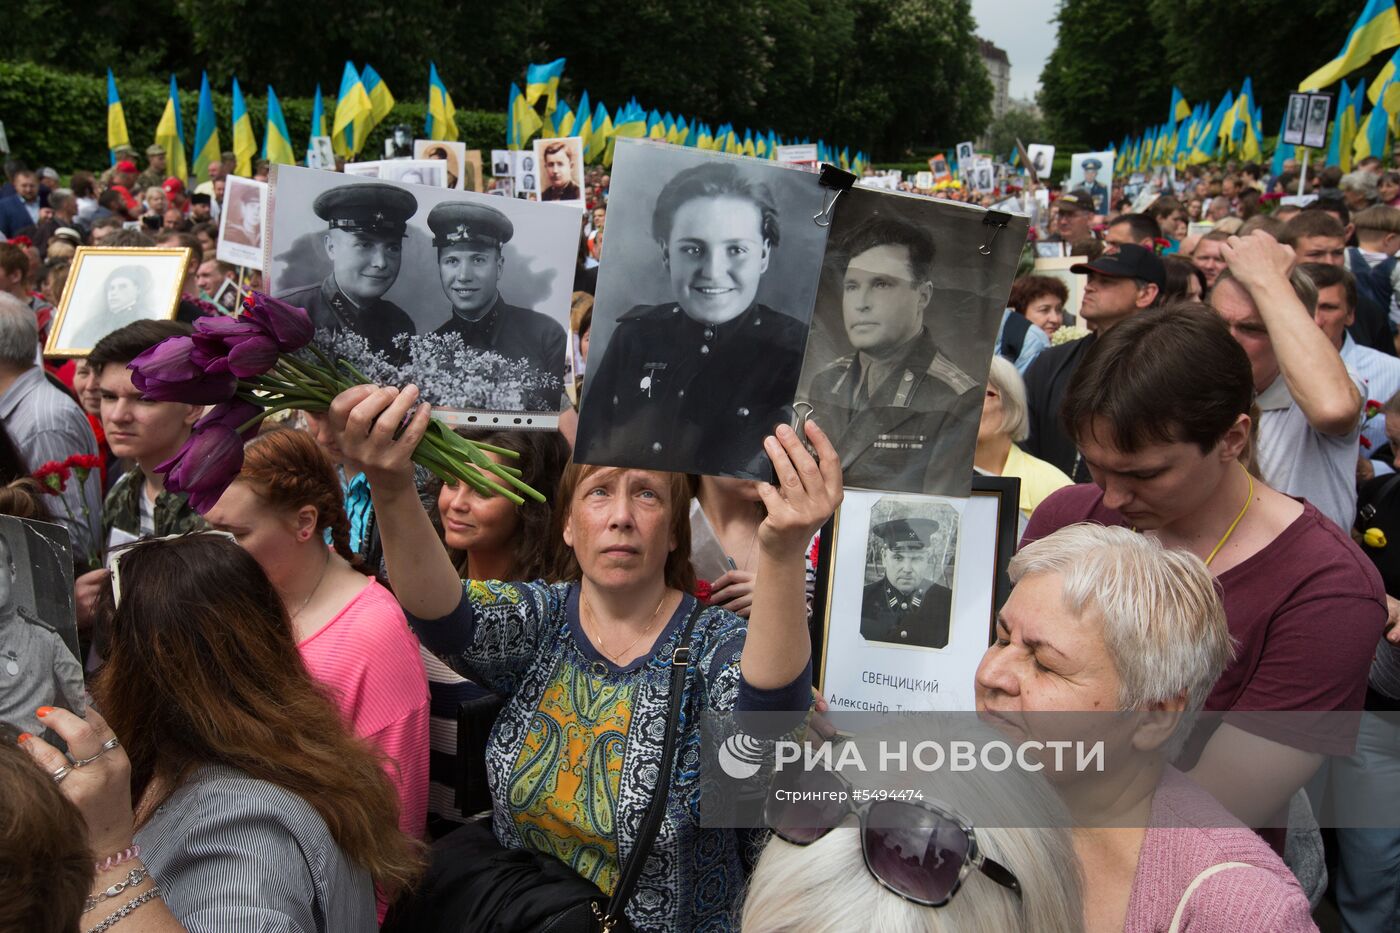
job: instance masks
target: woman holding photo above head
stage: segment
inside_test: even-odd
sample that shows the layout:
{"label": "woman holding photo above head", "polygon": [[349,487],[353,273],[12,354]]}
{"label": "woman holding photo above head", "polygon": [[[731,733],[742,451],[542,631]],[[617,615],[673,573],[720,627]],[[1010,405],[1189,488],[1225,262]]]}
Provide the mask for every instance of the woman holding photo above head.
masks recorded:
{"label": "woman holding photo above head", "polygon": [[[682,762],[699,751],[701,713],[740,710],[806,710],[810,703],[810,645],[803,602],[805,549],[812,535],[841,501],[841,475],[834,449],[814,423],[806,428],[818,458],[784,425],[763,442],[780,482],[759,487],[768,514],[757,534],[758,569],[749,624],[730,612],[696,603],[690,557],[686,478],[678,474],[577,465],[567,468],[556,497],[562,584],[462,581],[441,546],[415,491],[409,455],[428,427],[429,405],[418,406],[418,390],[359,386],[337,396],[329,411],[337,446],[364,467],[371,485],[389,572],[419,639],[458,671],[475,676],[507,698],[487,751],[493,801],[493,828],[498,845],[552,855],[610,895],[637,846],[653,845],[625,912],[638,931],[728,929],[743,882],[742,860],[735,833],[699,827],[697,773],[677,766],[670,783],[656,787],[671,700],[672,658],[677,648],[689,647],[676,752]],[[641,819],[657,792],[664,794],[662,825],[654,838],[638,838]]]}
{"label": "woman holding photo above head", "polygon": [[275,428],[255,438],[245,446],[243,469],[205,517],[213,528],[227,532],[261,565],[289,613],[293,638],[310,675],[327,687],[355,734],[373,744],[385,757],[385,769],[398,794],[401,830],[414,837],[423,836],[427,809],[429,696],[419,648],[393,595],[363,570],[349,546],[349,521],[344,508],[340,484],[330,459],[308,432]]}
{"label": "woman holding photo above head", "polygon": [[806,325],[757,301],[757,294],[780,238],[777,205],[767,185],[754,179],[753,171],[729,162],[708,162],[677,173],[660,192],[653,211],[651,232],[672,291],[672,300],[654,305],[638,305],[620,316],[595,371],[590,373],[584,398],[589,428],[585,457],[590,461],[650,468],[684,468],[693,472],[765,480],[770,476],[761,445],[775,424],[790,422],[789,408],[806,341]]}
{"label": "woman holding photo above head", "polygon": [[111,619],[111,644],[104,667],[91,684],[94,701],[85,719],[59,709],[38,710],[46,725],[64,739],[72,759],[37,737],[21,735],[21,744],[85,817],[88,849],[99,863],[92,889],[94,929],[121,912],[122,933],[266,929],[371,933],[376,930],[373,881],[392,894],[412,884],[420,871],[418,844],[398,830],[396,798],[376,752],[345,729],[339,712],[302,665],[280,597],[254,559],[224,535],[205,532],[143,542],[113,555],[112,585],[100,598],[99,612]]}

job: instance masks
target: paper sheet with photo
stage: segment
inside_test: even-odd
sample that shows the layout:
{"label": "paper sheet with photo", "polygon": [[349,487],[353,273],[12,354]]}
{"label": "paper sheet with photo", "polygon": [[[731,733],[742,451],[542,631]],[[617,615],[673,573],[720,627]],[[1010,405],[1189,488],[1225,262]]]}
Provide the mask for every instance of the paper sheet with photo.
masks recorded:
{"label": "paper sheet with photo", "polygon": [[446,176],[445,187],[461,190],[477,190],[474,176],[469,178],[470,172],[464,172],[463,167],[466,163],[466,144],[459,141],[451,141],[415,139],[412,158],[417,161],[428,160],[442,160],[446,166]]}
{"label": "paper sheet with photo", "polygon": [[23,732],[43,736],[48,732],[33,712],[41,706],[57,706],[81,715],[85,709],[83,677],[73,600],[73,558],[68,530],[59,525],[0,515],[0,720]]}
{"label": "paper sheet with photo", "polygon": [[533,144],[535,159],[539,174],[539,200],[574,204],[581,207],[585,205],[583,155],[583,140],[578,137],[536,139]]}
{"label": "paper sheet with photo", "polygon": [[237,176],[230,176],[227,181],[223,206],[219,220],[219,237],[216,247],[216,258],[221,262],[261,271],[265,249],[264,237],[266,228],[266,183]]}
{"label": "paper sheet with photo", "polygon": [[1071,158],[1071,168],[1067,184],[1067,190],[1085,189],[1095,199],[1096,213],[1107,214],[1111,206],[1109,202],[1112,191],[1115,166],[1115,151],[1107,151],[1073,154]]}
{"label": "paper sheet with photo", "polygon": [[825,192],[816,175],[788,166],[652,142],[620,140],[616,152],[575,454],[577,462],[767,480],[772,470],[761,444],[778,424],[789,422],[828,231],[812,219],[822,211]]}
{"label": "paper sheet with photo", "polygon": [[558,204],[531,204],[470,192],[393,183],[280,165],[273,168],[269,198],[267,281],[270,294],[307,308],[317,326],[316,344],[352,361],[368,377],[383,384],[417,384],[445,420],[461,423],[506,424],[522,427],[553,427],[563,394],[566,336],[582,211]]}
{"label": "paper sheet with photo", "polygon": [[989,212],[962,203],[857,187],[843,194],[835,209],[797,399],[811,406],[811,416],[829,434],[840,455],[846,487],[959,496],[967,496],[989,362],[1029,224],[1024,214],[997,214],[1004,226],[988,225]]}

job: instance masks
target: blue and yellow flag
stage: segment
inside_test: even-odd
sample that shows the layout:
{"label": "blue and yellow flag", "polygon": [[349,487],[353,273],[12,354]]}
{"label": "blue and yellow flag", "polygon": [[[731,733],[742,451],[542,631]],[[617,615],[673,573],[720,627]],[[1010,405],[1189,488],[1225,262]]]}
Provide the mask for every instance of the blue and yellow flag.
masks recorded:
{"label": "blue and yellow flag", "polygon": [[1189,164],[1200,164],[1212,161],[1216,158],[1222,127],[1226,114],[1230,112],[1234,105],[1233,92],[1227,91],[1217,106],[1210,120],[1197,136],[1188,160]]}
{"label": "blue and yellow flag", "polygon": [[360,76],[351,62],[346,61],[331,130],[332,144],[336,153],[350,160],[362,149],[368,135],[373,109],[373,105]]}
{"label": "blue and yellow flag", "polygon": [[176,80],[174,74],[171,74],[169,95],[161,118],[155,133],[154,142],[163,147],[166,153],[167,176],[179,178],[184,183],[188,178],[188,162]]}
{"label": "blue and yellow flag", "polygon": [[318,82],[315,92],[311,122],[311,136],[329,136],[330,132],[325,113],[321,88]]}
{"label": "blue and yellow flag", "polygon": [[604,103],[600,101],[596,104],[593,119],[593,133],[590,143],[590,159],[595,162],[602,162],[610,150],[615,131],[613,121]]}
{"label": "blue and yellow flag", "polygon": [[559,58],[552,62],[541,65],[531,64],[527,66],[525,97],[527,106],[534,107],[540,98],[547,98],[544,114],[549,115],[557,107],[559,81],[565,66],[566,58]]}
{"label": "blue and yellow flag", "polygon": [[372,108],[366,135],[374,129],[391,111],[395,103],[395,99],[377,72],[367,63],[361,73],[361,81],[370,100]]}
{"label": "blue and yellow flag", "polygon": [[573,131],[576,115],[566,102],[561,101],[552,118],[553,135],[557,137],[565,137],[573,135]]}
{"label": "blue and yellow flag", "polygon": [[517,85],[512,83],[510,88],[507,133],[507,144],[509,149],[518,150],[528,145],[532,137],[540,131],[543,124],[536,110],[527,104],[524,96]]}
{"label": "blue and yellow flag", "polygon": [[232,85],[233,150],[235,157],[234,174],[246,177],[252,177],[252,158],[257,152],[257,145],[250,118],[240,86],[235,76]]}
{"label": "blue and yellow flag", "polygon": [[430,61],[430,67],[428,101],[425,125],[425,138],[434,140],[455,141],[459,139],[459,129],[455,120],[456,109],[450,96],[436,69],[435,64]]}
{"label": "blue and yellow flag", "polygon": [[1170,110],[1169,124],[1174,127],[1179,121],[1189,118],[1192,112],[1192,108],[1177,87],[1173,86]]}
{"label": "blue and yellow flag", "polygon": [[1312,91],[1328,86],[1363,66],[1376,54],[1400,44],[1400,16],[1397,12],[1394,0],[1369,0],[1353,26],[1341,50],[1335,58],[1304,79],[1298,86],[1299,91]]}
{"label": "blue and yellow flag", "polygon": [[297,161],[280,103],[273,88],[269,86],[267,92],[267,116],[265,137],[261,156],[272,164],[290,164],[295,165]]}
{"label": "blue and yellow flag", "polygon": [[207,73],[202,73],[193,152],[194,177],[200,182],[209,181],[209,164],[221,161],[221,152],[215,112],[208,80]]}
{"label": "blue and yellow flag", "polygon": [[120,100],[113,74],[110,67],[107,71],[107,138],[112,164],[115,165],[117,160],[116,151],[118,147],[131,145],[122,104]]}
{"label": "blue and yellow flag", "polygon": [[585,89],[580,98],[572,134],[580,138],[582,142],[584,162],[590,161],[592,153],[591,148],[593,129],[593,114],[588,92]]}

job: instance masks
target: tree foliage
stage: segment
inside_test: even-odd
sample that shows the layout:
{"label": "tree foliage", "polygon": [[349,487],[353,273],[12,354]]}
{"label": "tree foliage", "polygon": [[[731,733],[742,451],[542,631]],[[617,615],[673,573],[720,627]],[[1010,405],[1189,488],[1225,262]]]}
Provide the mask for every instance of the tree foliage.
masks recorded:
{"label": "tree foliage", "polygon": [[794,136],[810,136],[891,156],[918,145],[975,137],[988,120],[991,89],[978,55],[969,0],[633,0],[621,7],[598,0],[500,0],[449,11],[431,0],[348,6],[341,0],[299,0],[278,4],[225,0],[147,0],[140,4],[85,0],[28,0],[9,11],[0,42],[0,62],[30,62],[97,75],[110,65],[125,89],[136,76],[164,81],[174,72],[183,88],[196,88],[203,69],[216,87],[226,90],[235,74],[247,91],[261,92],[269,82],[286,98],[311,97],[318,82],[328,98],[336,94],[345,60],[373,64],[399,101],[424,101],[427,93],[427,62],[433,59],[459,107],[501,110],[511,81],[522,82],[525,64],[567,57],[563,91],[572,99],[583,91],[615,108],[634,96],[648,108]]}
{"label": "tree foliage", "polygon": [[1049,141],[1044,122],[1039,116],[1025,109],[1011,108],[989,125],[984,135],[988,147],[994,153],[1001,155],[1015,153],[1017,140],[1027,145],[1034,143]]}

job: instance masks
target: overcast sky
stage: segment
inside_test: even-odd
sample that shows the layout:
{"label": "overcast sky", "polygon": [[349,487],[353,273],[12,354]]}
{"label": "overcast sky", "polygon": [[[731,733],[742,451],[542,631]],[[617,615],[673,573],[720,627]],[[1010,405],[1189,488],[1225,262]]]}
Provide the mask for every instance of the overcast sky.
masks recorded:
{"label": "overcast sky", "polygon": [[1045,62],[1054,47],[1056,33],[1053,18],[1057,5],[1056,0],[971,0],[973,15],[977,23],[976,32],[1007,52],[1011,64],[1010,97],[1015,98],[1033,98],[1039,86],[1039,77]]}

